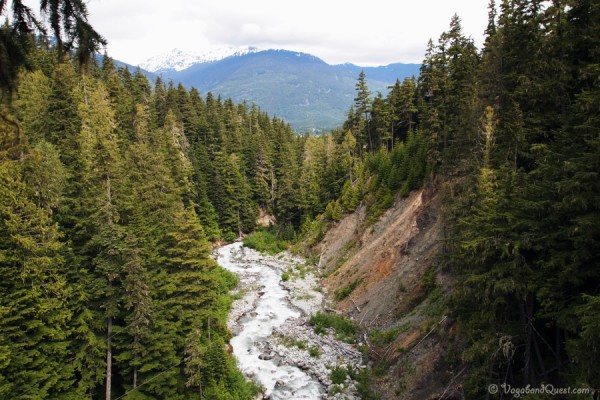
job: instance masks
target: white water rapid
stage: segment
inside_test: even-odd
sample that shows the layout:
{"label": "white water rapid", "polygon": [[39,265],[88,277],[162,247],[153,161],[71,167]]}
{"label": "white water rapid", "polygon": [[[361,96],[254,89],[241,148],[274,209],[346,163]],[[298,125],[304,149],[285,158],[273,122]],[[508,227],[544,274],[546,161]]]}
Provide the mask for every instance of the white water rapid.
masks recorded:
{"label": "white water rapid", "polygon": [[299,319],[303,313],[291,305],[288,292],[281,284],[282,269],[261,261],[259,253],[243,247],[241,243],[235,243],[218,248],[217,261],[223,267],[239,276],[243,295],[243,309],[230,325],[235,335],[231,342],[233,353],[238,360],[241,371],[265,387],[265,397],[273,400],[290,399],[321,399],[325,392],[322,384],[297,366],[283,364],[278,356],[265,356],[265,347],[271,348],[271,340],[275,330],[279,328],[289,319]]}

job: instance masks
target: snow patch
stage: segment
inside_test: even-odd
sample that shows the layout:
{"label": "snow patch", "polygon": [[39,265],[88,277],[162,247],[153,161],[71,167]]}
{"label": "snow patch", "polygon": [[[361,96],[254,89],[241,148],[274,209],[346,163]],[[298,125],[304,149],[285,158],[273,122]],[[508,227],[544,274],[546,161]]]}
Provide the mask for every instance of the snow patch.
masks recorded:
{"label": "snow patch", "polygon": [[181,71],[190,67],[196,64],[219,61],[228,57],[235,56],[242,56],[247,54],[254,53],[259,50],[255,47],[222,47],[208,50],[197,54],[184,51],[176,48],[166,53],[152,57],[140,64],[140,67],[148,71],[153,72],[165,71],[170,70]]}

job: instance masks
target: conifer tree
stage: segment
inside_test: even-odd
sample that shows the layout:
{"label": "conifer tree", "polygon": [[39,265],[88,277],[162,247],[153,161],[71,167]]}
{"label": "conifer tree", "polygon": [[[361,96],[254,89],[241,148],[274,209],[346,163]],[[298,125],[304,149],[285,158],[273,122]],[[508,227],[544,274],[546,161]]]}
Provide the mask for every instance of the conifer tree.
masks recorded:
{"label": "conifer tree", "polygon": [[298,206],[299,187],[297,178],[300,176],[300,161],[298,149],[294,148],[291,139],[291,132],[288,127],[281,126],[278,121],[274,121],[273,126],[275,136],[274,147],[274,167],[275,177],[277,184],[275,198],[275,214],[279,222],[284,225],[291,224],[295,226],[299,226],[301,222],[300,213]]}
{"label": "conifer tree", "polygon": [[358,135],[359,152],[362,151],[362,146],[368,146],[369,151],[375,151],[372,135],[370,123],[371,102],[370,95],[371,94],[367,86],[366,75],[363,70],[359,74],[355,87],[356,89],[356,96],[354,100],[354,114],[357,120],[353,127]]}
{"label": "conifer tree", "polygon": [[325,167],[325,143],[322,138],[308,137],[304,145],[303,158],[300,180],[300,206],[303,211],[303,215],[311,218],[318,213],[324,211],[319,197],[320,193],[320,188],[323,183],[321,173]]}
{"label": "conifer tree", "polygon": [[124,247],[123,242],[125,235],[123,227],[118,224],[119,216],[115,196],[119,191],[122,180],[120,174],[120,154],[115,129],[114,114],[105,86],[99,82],[90,82],[84,101],[79,105],[79,113],[82,123],[79,137],[82,195],[80,214],[83,219],[81,225],[87,235],[84,255],[87,260],[83,265],[90,273],[92,294],[95,301],[94,311],[106,319],[106,397],[110,399],[112,386],[112,342],[114,318],[119,315],[120,292],[119,287],[122,280],[124,257]]}
{"label": "conifer tree", "polygon": [[413,78],[405,78],[401,84],[398,79],[394,85],[390,87],[390,91],[386,99],[391,109],[391,124],[390,128],[391,134],[391,147],[393,148],[396,142],[396,137],[401,141],[406,140],[408,133],[413,130],[416,123],[417,104],[416,103],[416,84],[414,76]]}
{"label": "conifer tree", "polygon": [[189,143],[183,129],[182,123],[177,120],[173,112],[169,110],[165,118],[163,130],[159,134],[159,139],[164,141],[161,145],[162,149],[165,153],[165,161],[167,165],[171,170],[170,174],[174,181],[178,194],[188,200],[192,189],[191,179],[192,171],[192,166],[188,157],[189,147]]}
{"label": "conifer tree", "polygon": [[[47,102],[48,108],[46,116],[41,123],[45,123],[48,136],[43,138],[54,145],[60,150],[61,160],[68,168],[76,168],[78,148],[77,139],[81,122],[77,107],[83,96],[81,89],[77,84],[77,76],[72,66],[67,64],[60,64],[54,69],[54,73],[51,79],[51,89],[50,96]],[[42,132],[37,132],[38,135]]]}
{"label": "conifer tree", "polygon": [[168,110],[167,97],[167,89],[163,80],[159,77],[157,77],[154,84],[154,91],[152,95],[151,102],[153,121],[154,126],[161,127],[164,125],[166,115]]}
{"label": "conifer tree", "polygon": [[125,85],[125,81],[130,78],[127,71],[121,75],[118,71],[113,60],[105,53],[102,59],[102,65],[100,71],[100,79],[103,83],[108,91],[112,107],[115,112],[116,133],[120,140],[121,145],[125,143],[133,138],[133,120],[135,113],[134,99]]}
{"label": "conifer tree", "polygon": [[35,197],[31,199],[39,206],[50,212],[57,210],[64,204],[64,197],[69,176],[66,167],[60,162],[60,155],[54,146],[44,140],[32,146],[27,158],[23,159],[22,172],[23,179]]}
{"label": "conifer tree", "polygon": [[[170,228],[162,240],[163,263],[154,268],[152,280],[156,292],[152,300],[153,318],[154,322],[148,338],[148,346],[139,371],[143,376],[138,379],[141,381],[164,370],[165,366],[179,366],[183,361],[186,336],[196,327],[201,327],[204,321],[216,310],[219,298],[219,290],[214,273],[217,267],[214,261],[209,258],[210,248],[193,208],[186,208],[180,203],[169,221]],[[178,369],[171,369],[141,389],[144,392],[165,396],[175,396],[182,379]],[[220,328],[212,326],[216,333]]]}
{"label": "conifer tree", "polygon": [[40,70],[23,73],[19,76],[18,97],[14,102],[15,110],[31,143],[36,143],[42,140],[50,141],[50,136],[47,123],[51,90],[50,79]]}
{"label": "conifer tree", "polygon": [[373,132],[373,142],[377,144],[376,149],[383,148],[390,152],[392,145],[392,110],[388,102],[384,101],[383,97],[380,92],[372,101],[371,122],[371,128]]}
{"label": "conifer tree", "polygon": [[115,358],[118,362],[120,369],[126,373],[130,370],[131,376],[131,388],[135,389],[138,384],[138,371],[143,365],[141,361],[146,353],[146,343],[149,336],[152,319],[151,296],[151,288],[147,269],[145,263],[144,250],[138,240],[130,234],[125,239],[126,241],[124,271],[123,287],[126,330],[130,340],[124,343],[123,339],[116,347],[121,351]]}
{"label": "conifer tree", "polygon": [[64,271],[65,263],[62,254],[64,247],[59,229],[50,217],[48,210],[40,207],[32,201],[30,190],[23,180],[19,164],[0,156],[0,271],[3,277],[0,287],[0,312],[3,322],[0,328],[0,347],[3,351],[0,361],[3,367],[0,376],[0,396],[5,397],[53,398],[70,390],[74,377],[72,367],[63,365],[69,354],[69,322],[73,315],[68,306],[68,298],[71,294]]}

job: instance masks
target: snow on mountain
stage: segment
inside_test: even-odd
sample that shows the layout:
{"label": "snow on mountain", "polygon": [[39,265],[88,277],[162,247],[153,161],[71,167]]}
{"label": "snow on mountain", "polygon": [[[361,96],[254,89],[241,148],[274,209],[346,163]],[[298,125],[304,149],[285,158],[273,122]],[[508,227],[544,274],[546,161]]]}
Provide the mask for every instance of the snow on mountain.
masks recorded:
{"label": "snow on mountain", "polygon": [[218,61],[231,56],[239,56],[259,51],[254,47],[224,47],[208,50],[198,54],[194,54],[177,49],[174,49],[166,53],[152,57],[140,64],[140,67],[151,72],[156,72],[170,70],[181,71],[195,64]]}

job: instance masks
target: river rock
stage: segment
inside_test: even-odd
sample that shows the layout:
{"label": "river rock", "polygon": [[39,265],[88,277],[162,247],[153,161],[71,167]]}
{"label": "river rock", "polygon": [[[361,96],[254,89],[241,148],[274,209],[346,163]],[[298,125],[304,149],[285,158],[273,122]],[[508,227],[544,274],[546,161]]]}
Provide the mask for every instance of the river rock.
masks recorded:
{"label": "river rock", "polygon": [[[240,367],[247,371],[246,375],[265,386],[265,398],[290,398],[359,399],[355,383],[348,377],[344,383],[342,393],[331,396],[327,395],[332,383],[330,378],[331,368],[342,365],[362,368],[362,355],[350,345],[336,340],[334,331],[330,330],[324,335],[317,335],[307,321],[312,313],[324,310],[323,294],[313,289],[320,287],[319,280],[303,260],[285,253],[280,257],[263,256],[252,250],[243,248],[240,243],[226,246],[218,250],[217,262],[240,277],[240,283],[236,291],[244,294],[243,298],[234,301],[227,324],[235,336],[232,342],[240,335],[245,335],[244,326],[253,326],[251,332],[262,332],[264,327],[273,326],[270,335],[267,330],[263,337],[250,336],[234,343],[234,355],[245,360],[245,364],[240,361]],[[290,279],[284,282],[280,279],[283,271],[289,271]],[[308,381],[294,381],[301,376],[308,377]],[[304,278],[300,277],[298,265],[302,266]],[[269,370],[271,379],[262,380]],[[292,311],[281,311],[286,304]],[[261,366],[261,373],[257,369],[259,363],[268,363]],[[315,384],[319,389],[315,392],[310,392]],[[265,301],[276,302],[267,306]]]}

